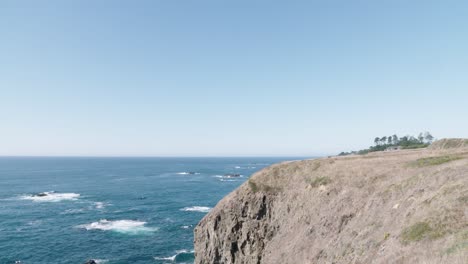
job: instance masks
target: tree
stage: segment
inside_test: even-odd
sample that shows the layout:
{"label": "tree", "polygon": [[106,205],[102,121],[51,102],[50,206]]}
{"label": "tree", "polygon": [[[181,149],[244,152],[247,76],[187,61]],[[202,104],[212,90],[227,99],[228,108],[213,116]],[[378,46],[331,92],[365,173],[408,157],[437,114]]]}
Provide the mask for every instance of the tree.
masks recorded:
{"label": "tree", "polygon": [[374,141],[375,145],[379,145],[380,139],[379,137],[376,137]]}
{"label": "tree", "polygon": [[399,142],[398,143],[399,140],[397,135],[396,134],[392,136],[393,140],[392,138],[393,144],[397,145]]}
{"label": "tree", "polygon": [[425,132],[424,136],[425,140],[429,143],[433,143],[432,142],[434,138],[429,132]]}
{"label": "tree", "polygon": [[387,137],[385,136],[381,138],[381,140],[383,144],[384,145],[385,145],[387,141]]}
{"label": "tree", "polygon": [[402,136],[399,140],[399,145],[402,146],[407,146],[408,144],[408,136],[404,136],[403,138]]}
{"label": "tree", "polygon": [[419,132],[418,139],[420,143],[424,143],[424,137],[422,131],[420,134]]}
{"label": "tree", "polygon": [[392,140],[393,142],[392,136],[388,136],[387,139],[387,143],[390,145],[392,145]]}

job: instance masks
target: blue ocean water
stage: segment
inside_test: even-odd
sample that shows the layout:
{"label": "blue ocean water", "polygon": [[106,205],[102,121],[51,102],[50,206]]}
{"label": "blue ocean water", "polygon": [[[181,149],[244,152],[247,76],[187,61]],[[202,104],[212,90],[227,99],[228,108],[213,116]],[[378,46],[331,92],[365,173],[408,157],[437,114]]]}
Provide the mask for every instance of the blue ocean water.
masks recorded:
{"label": "blue ocean water", "polygon": [[[116,264],[125,263],[193,263],[193,228],[198,222],[220,199],[240,185],[253,173],[271,164],[292,158],[51,158],[35,158],[3,157],[0,161],[0,263],[12,264],[19,260],[22,264],[69,263],[81,264],[90,259],[95,259],[102,263]],[[225,174],[241,174],[241,177],[226,177]]]}

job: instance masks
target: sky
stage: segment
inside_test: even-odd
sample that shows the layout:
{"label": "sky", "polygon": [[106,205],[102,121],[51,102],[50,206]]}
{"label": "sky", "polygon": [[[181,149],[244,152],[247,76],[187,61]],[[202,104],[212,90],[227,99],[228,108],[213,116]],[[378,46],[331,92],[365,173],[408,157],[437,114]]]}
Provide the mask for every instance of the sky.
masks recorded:
{"label": "sky", "polygon": [[217,0],[125,1],[96,0],[68,1],[37,1],[5,0],[0,2],[0,156],[320,156],[368,147],[376,136],[417,134],[422,131],[429,131],[437,138],[468,136],[468,1],[371,0],[367,1],[263,1],[251,0],[221,1]]}

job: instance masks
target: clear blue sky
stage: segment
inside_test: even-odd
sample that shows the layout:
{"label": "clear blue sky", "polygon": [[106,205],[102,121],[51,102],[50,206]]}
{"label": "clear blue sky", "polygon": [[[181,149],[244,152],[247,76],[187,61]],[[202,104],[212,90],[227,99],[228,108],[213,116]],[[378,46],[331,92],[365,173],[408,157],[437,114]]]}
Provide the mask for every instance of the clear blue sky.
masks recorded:
{"label": "clear blue sky", "polygon": [[282,155],[315,156],[368,147],[376,136],[413,134],[428,130],[438,137],[468,137],[468,1],[411,1],[403,0],[373,1],[218,1],[191,0],[143,1],[12,1],[0,1],[0,155],[223,156]]}

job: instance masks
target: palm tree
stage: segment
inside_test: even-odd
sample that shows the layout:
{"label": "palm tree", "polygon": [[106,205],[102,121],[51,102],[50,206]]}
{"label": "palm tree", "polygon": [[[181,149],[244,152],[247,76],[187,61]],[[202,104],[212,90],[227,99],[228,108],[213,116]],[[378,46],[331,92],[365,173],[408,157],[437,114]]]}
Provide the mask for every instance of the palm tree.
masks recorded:
{"label": "palm tree", "polygon": [[379,145],[380,139],[379,137],[376,137],[374,141],[375,145]]}

